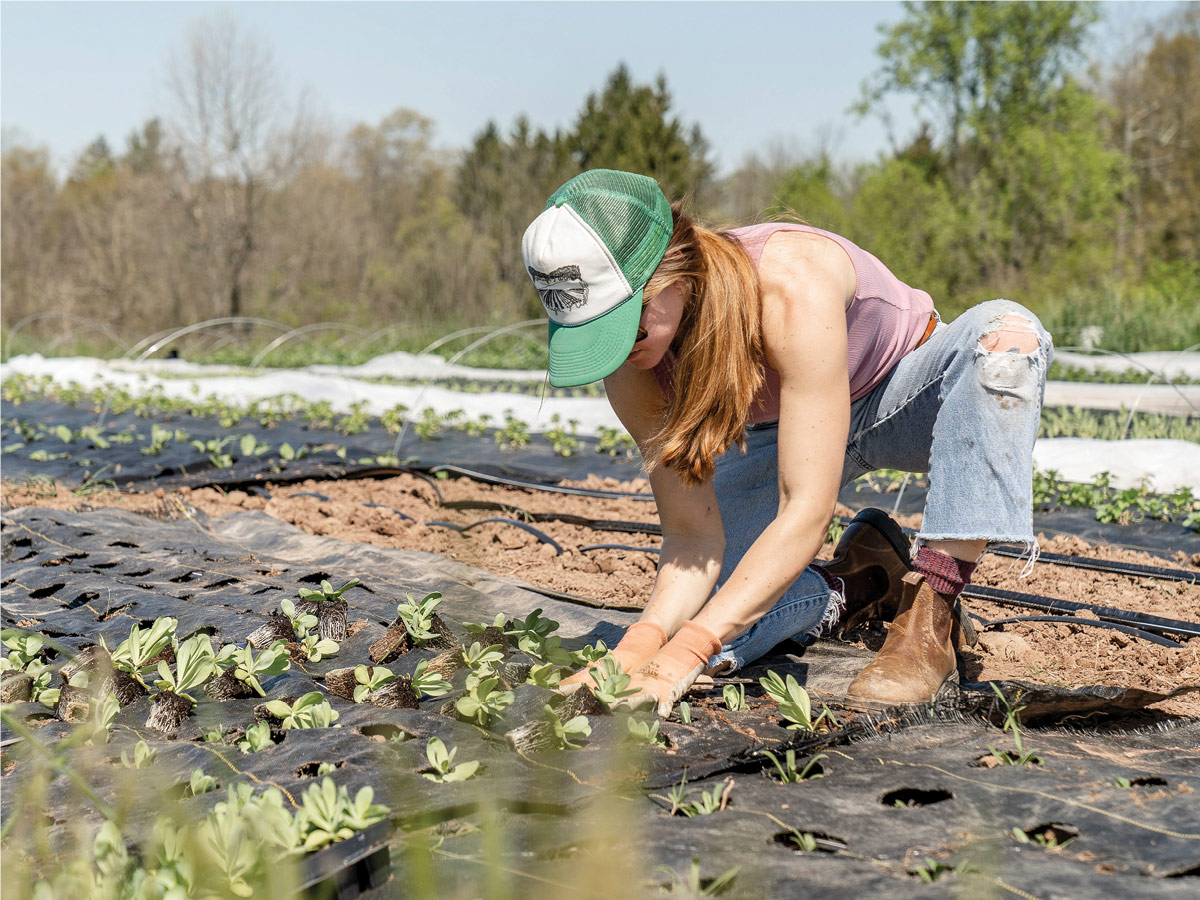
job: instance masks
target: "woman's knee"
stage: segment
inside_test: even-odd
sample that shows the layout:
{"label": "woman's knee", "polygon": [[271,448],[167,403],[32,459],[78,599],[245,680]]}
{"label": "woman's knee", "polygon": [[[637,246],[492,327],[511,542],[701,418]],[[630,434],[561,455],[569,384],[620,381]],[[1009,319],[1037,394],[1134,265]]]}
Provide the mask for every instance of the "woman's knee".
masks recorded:
{"label": "woman's knee", "polygon": [[978,348],[991,353],[1012,353],[1027,356],[1044,351],[1048,356],[1052,355],[1053,339],[1034,313],[1019,303],[1002,299],[981,303],[968,312],[972,317]]}

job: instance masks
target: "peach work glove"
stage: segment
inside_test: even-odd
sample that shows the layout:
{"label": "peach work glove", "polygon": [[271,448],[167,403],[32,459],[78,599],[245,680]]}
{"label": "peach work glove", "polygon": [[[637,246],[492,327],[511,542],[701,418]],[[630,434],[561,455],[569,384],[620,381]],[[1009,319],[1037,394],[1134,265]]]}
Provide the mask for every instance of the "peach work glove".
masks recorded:
{"label": "peach work glove", "polygon": [[[649,621],[640,621],[630,626],[620,641],[609,653],[620,663],[623,672],[631,673],[649,659],[668,642],[666,635],[661,626]],[[581,685],[591,685],[590,671],[601,664],[597,660],[577,673],[561,681],[558,689],[564,693],[570,693]]]}
{"label": "peach work glove", "polygon": [[617,705],[636,709],[656,704],[658,716],[665,718],[670,715],[674,703],[683,696],[709,662],[710,657],[721,650],[722,644],[719,638],[706,628],[692,621],[686,621],[668,643],[634,671],[629,688],[640,691],[618,701]]}

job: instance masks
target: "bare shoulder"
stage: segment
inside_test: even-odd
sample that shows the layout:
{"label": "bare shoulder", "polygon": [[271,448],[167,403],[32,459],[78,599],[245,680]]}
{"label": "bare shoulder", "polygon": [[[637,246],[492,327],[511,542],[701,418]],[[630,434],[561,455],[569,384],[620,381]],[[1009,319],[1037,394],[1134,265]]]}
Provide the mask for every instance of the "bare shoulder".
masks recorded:
{"label": "bare shoulder", "polygon": [[844,309],[853,298],[857,285],[856,273],[847,253],[837,242],[823,235],[794,231],[779,231],[772,235],[765,243],[759,265],[760,284],[765,302],[771,296],[795,297],[815,294],[822,297],[838,295]]}
{"label": "bare shoulder", "polygon": [[823,236],[802,232],[777,232],[766,244],[759,266],[762,332],[766,362],[783,376],[789,374],[800,359],[805,361],[800,374],[816,375],[817,369],[813,364],[819,358],[829,357],[831,367],[845,368],[846,338],[845,310],[853,298],[856,288],[856,276],[847,254],[837,243]]}

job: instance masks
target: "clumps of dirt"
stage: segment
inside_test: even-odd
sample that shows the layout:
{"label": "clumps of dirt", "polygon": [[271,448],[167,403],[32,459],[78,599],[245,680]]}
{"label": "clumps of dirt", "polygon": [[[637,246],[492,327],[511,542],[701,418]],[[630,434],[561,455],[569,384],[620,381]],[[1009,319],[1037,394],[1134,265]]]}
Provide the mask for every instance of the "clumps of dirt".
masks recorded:
{"label": "clumps of dirt", "polygon": [[[653,500],[582,497],[483,484],[463,478],[434,479],[403,475],[382,479],[318,481],[266,486],[269,496],[210,488],[151,494],[102,493],[80,498],[61,487],[4,488],[4,505],[67,508],[113,506],[153,515],[170,515],[194,506],[212,517],[239,510],[259,510],[310,533],[384,547],[437,553],[464,563],[543,587],[622,606],[640,606],[647,600],[657,566],[658,535],[628,533],[612,522],[659,523]],[[963,654],[964,675],[972,679],[1008,678],[1070,686],[1109,684],[1166,692],[1182,685],[1200,685],[1200,637],[1182,642],[1182,648],[1164,648],[1114,631],[1073,624],[1015,623],[982,630],[979,645]],[[1194,622],[1200,620],[1200,587],[1193,583],[1160,581],[1039,563],[1022,579],[1025,562],[986,554],[975,573],[976,584],[1109,606]],[[1039,537],[1039,546],[1046,552],[1200,571],[1184,553],[1169,561],[1144,553],[1092,545],[1071,536]],[[595,477],[569,485],[601,490],[649,493],[647,482]],[[1030,611],[970,598],[965,608],[986,620],[1034,613]],[[1200,716],[1200,694],[1190,694],[1157,705],[1160,713]],[[846,637],[855,645],[877,650],[885,630],[877,623]],[[477,522],[492,517],[515,518],[538,530],[562,549],[513,524]],[[541,515],[571,516],[611,523],[594,528],[571,522],[540,520]],[[920,527],[920,515],[897,517],[903,526]],[[622,545],[631,549],[583,549],[598,544]],[[836,514],[848,520],[854,512],[839,505]],[[819,557],[831,557],[834,547],[827,542]]]}

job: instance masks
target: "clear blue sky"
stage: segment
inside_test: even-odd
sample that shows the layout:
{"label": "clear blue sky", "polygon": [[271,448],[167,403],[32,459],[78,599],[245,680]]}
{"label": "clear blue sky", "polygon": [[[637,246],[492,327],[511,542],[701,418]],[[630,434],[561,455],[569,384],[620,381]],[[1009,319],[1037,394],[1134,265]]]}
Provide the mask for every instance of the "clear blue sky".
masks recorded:
{"label": "clear blue sky", "polygon": [[[273,51],[282,82],[292,94],[307,88],[315,110],[338,127],[377,121],[397,107],[410,107],[435,120],[437,145],[462,148],[490,118],[505,128],[522,112],[541,128],[569,127],[588,94],[623,60],[640,83],[665,72],[678,115],[700,125],[723,172],[736,167],[746,153],[781,141],[809,151],[828,138],[836,159],[869,159],[888,148],[886,131],[877,117],[858,121],[846,111],[877,64],[878,27],[901,18],[899,2],[697,3],[411,3],[7,2],[0,4],[0,119],[10,139],[47,146],[61,171],[100,133],[119,151],[128,133],[169,107],[164,86],[168,59],[183,43],[190,22],[224,8]],[[1123,32],[1127,23],[1161,14],[1176,4],[1113,3],[1105,6],[1108,32]],[[891,107],[900,140],[914,129],[911,100],[898,98]]]}

